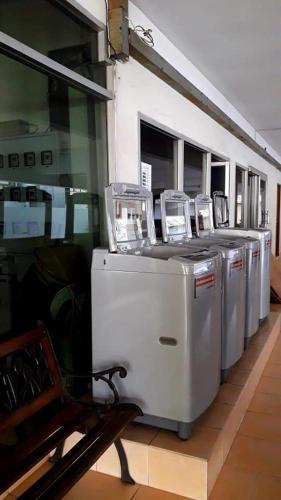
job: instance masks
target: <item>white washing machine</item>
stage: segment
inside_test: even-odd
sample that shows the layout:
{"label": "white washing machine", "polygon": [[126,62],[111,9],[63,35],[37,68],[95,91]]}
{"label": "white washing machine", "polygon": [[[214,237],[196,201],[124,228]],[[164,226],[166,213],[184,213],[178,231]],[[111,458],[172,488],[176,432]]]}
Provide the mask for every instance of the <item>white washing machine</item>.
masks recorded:
{"label": "white washing machine", "polygon": [[[195,202],[195,209],[196,227],[197,235],[213,237],[240,238],[247,238],[250,243],[249,238],[259,240],[259,258],[260,262],[259,281],[259,320],[261,321],[267,317],[270,311],[270,273],[271,241],[272,238],[271,231],[267,229],[249,229],[224,227],[217,229],[214,228],[212,198],[202,194],[196,197]],[[258,267],[258,259],[254,257],[257,252],[253,247],[253,265],[254,266]],[[258,271],[254,271],[256,274]]]}
{"label": "white washing machine", "polygon": [[[216,251],[190,250],[156,244],[152,205],[152,194],[144,188],[129,184],[113,184],[105,190],[107,220],[110,249],[97,249],[93,250],[92,273],[92,346],[93,370],[100,370],[119,363],[128,369],[127,379],[118,379],[117,384],[122,400],[137,401],[145,414],[140,418],[142,422],[177,431],[182,440],[188,438],[192,424],[207,408],[215,398],[220,384],[221,340],[221,257]],[[107,400],[111,397],[106,384],[96,384],[94,397]]]}
{"label": "white washing machine", "polygon": [[222,376],[222,381],[227,380],[228,373],[231,367],[236,364],[241,357],[244,351],[246,302],[246,249],[244,244],[231,241],[223,240],[192,239],[191,224],[189,210],[189,202],[190,198],[183,192],[172,190],[166,190],[161,195],[161,209],[162,231],[163,241],[167,243],[172,244],[186,248],[204,248],[218,251],[221,255],[222,259],[222,356],[221,364]]}

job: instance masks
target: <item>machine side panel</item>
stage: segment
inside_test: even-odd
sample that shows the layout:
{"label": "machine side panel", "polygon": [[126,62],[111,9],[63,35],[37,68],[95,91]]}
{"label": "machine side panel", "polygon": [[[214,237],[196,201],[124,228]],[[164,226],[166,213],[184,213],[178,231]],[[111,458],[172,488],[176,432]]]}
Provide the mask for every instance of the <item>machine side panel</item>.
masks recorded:
{"label": "machine side panel", "polygon": [[[178,421],[191,422],[201,414],[215,397],[219,385],[220,363],[220,317],[221,313],[220,294],[220,280],[216,279],[216,285],[195,299],[194,279],[192,275],[185,276],[127,272],[105,271],[93,269],[92,278],[93,362],[94,371],[116,364],[123,364],[128,370],[127,379],[118,380],[118,388],[123,399],[133,399],[139,403],[145,413]],[[108,398],[107,388],[100,384],[95,386],[95,397]]]}
{"label": "machine side panel", "polygon": [[245,254],[243,251],[242,257],[236,260],[228,259],[223,259],[223,290],[222,313],[222,369],[225,370],[233,366],[242,355],[244,348],[245,324],[245,315],[246,309],[245,305],[246,297],[246,285],[245,262]]}

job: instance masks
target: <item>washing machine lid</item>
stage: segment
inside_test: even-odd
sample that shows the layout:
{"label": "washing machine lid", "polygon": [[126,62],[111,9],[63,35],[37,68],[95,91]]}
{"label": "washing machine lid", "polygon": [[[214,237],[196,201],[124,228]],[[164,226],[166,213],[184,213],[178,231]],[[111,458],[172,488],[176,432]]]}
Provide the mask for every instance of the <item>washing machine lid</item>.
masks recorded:
{"label": "washing machine lid", "polygon": [[111,252],[125,252],[156,244],[156,239],[153,215],[153,202],[152,193],[143,187],[138,185],[126,183],[113,183],[105,189],[105,201],[109,246]]}
{"label": "washing machine lid", "polygon": [[212,199],[208,195],[200,194],[195,197],[195,216],[196,232],[197,236],[202,237],[210,236],[209,235],[214,232],[213,209]]}
{"label": "washing machine lid", "polygon": [[189,209],[190,198],[184,192],[176,190],[166,190],[160,194],[161,211],[162,237],[164,242],[170,242],[187,241],[192,238],[192,234]]}
{"label": "washing machine lid", "polygon": [[229,212],[228,197],[221,191],[217,191],[213,192],[213,206],[214,224],[215,228],[218,228],[229,227]]}

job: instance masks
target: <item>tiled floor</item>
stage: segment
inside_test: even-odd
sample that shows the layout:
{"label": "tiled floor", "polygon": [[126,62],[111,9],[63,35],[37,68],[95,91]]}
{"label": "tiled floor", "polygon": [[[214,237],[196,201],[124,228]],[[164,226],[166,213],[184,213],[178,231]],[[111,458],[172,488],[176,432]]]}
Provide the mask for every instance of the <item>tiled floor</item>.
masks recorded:
{"label": "tiled floor", "polygon": [[111,476],[104,475],[90,470],[84,477],[66,496],[64,500],[127,500],[131,499],[138,500],[182,500],[183,497],[147,487],[148,486],[129,486],[122,484],[120,480]]}
{"label": "tiled floor", "polygon": [[[144,500],[182,500],[183,497],[145,486],[136,485],[132,486],[123,484],[120,479],[93,471],[88,471],[83,477],[75,486],[64,498],[66,500]],[[5,500],[14,500],[18,497],[51,466],[47,463],[39,469],[41,470],[36,472],[25,481],[9,495],[5,497]]]}
{"label": "tiled floor", "polygon": [[281,494],[281,334],[267,364],[257,389],[229,453],[209,500],[281,500]]}

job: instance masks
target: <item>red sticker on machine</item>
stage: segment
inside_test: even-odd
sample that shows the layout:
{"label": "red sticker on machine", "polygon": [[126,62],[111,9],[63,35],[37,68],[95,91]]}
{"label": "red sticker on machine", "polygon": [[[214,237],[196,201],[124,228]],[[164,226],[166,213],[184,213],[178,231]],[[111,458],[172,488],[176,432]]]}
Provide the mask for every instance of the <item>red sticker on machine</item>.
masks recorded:
{"label": "red sticker on machine", "polygon": [[243,269],[243,259],[237,259],[239,260],[235,260],[231,262],[230,266],[231,270],[234,269]]}
{"label": "red sticker on machine", "polygon": [[216,278],[215,273],[211,273],[195,278],[195,297],[197,298],[205,294],[205,290],[206,291],[211,287],[215,286],[216,280]]}
{"label": "red sticker on machine", "polygon": [[197,288],[200,287],[211,285],[213,286],[215,283],[215,274],[213,273],[211,274],[205,275],[195,279],[195,284]]}
{"label": "red sticker on machine", "polygon": [[252,252],[252,257],[255,258],[259,257],[260,255],[260,250],[257,250]]}
{"label": "red sticker on machine", "polygon": [[267,239],[269,240],[265,240],[265,247],[268,248],[269,247],[270,249],[272,241],[271,239]]}

